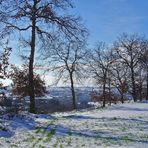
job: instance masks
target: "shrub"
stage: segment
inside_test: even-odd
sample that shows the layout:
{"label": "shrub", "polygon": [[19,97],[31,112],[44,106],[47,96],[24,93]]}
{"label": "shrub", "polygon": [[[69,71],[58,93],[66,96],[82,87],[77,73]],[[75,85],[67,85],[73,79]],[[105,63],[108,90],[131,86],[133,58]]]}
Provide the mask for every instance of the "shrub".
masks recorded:
{"label": "shrub", "polygon": [[[13,93],[14,95],[18,95],[22,97],[28,96],[29,94],[29,72],[28,67],[25,66],[24,65],[22,69],[15,66],[12,66],[12,70],[10,76],[13,82]],[[34,84],[35,96],[43,96],[46,90],[45,88],[45,84],[44,80],[41,79],[39,75],[39,74],[34,73]]]}

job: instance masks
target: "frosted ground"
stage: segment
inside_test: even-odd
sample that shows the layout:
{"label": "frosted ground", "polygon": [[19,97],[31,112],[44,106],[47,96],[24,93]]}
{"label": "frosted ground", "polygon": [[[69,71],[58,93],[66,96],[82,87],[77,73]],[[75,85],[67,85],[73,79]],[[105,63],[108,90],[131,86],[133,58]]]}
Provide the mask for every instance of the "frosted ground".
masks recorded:
{"label": "frosted ground", "polygon": [[18,114],[20,115],[10,114],[4,115],[0,117],[0,147],[9,148],[9,147],[30,148],[44,148],[42,147],[49,148],[84,148],[113,147],[141,148],[148,148],[148,103],[145,102],[141,103],[134,103],[130,102],[132,103],[120,104],[111,106],[104,109],[90,109],[80,111],[76,111],[61,113],[57,113],[45,115],[37,115],[26,113]]}

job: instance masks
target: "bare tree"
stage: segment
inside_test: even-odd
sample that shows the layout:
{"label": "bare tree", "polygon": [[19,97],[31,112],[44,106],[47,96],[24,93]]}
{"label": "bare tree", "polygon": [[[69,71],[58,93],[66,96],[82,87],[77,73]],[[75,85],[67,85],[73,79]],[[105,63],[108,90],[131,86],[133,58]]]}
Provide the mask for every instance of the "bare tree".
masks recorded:
{"label": "bare tree", "polygon": [[144,80],[146,80],[144,67],[142,68],[140,63],[139,62],[139,67],[137,68],[137,72],[135,73],[136,87],[136,94],[140,101],[142,101],[144,96],[143,93],[145,94],[144,89],[145,91],[144,86],[144,82],[147,82]]}
{"label": "bare tree", "polygon": [[121,102],[124,103],[124,92],[125,94],[128,90],[128,83],[127,85],[129,75],[128,68],[124,65],[122,63],[120,60],[121,59],[116,59],[116,55],[114,58],[114,62],[112,63],[111,72],[111,82],[112,86],[114,86],[119,92],[121,96]]}
{"label": "bare tree", "polygon": [[107,83],[110,87],[110,75],[109,77],[110,71],[110,67],[112,63],[112,60],[110,54],[111,56],[111,51],[109,49],[106,45],[105,43],[101,42],[99,42],[96,48],[97,49],[89,50],[87,61],[89,66],[90,73],[91,72],[93,76],[93,78],[97,81],[95,82],[99,85],[102,84],[103,88],[103,106],[104,108],[106,103],[106,99],[105,96],[106,98],[105,92],[106,94],[106,89]]}
{"label": "bare tree", "polygon": [[122,64],[127,66],[130,71],[131,79],[132,94],[134,101],[137,101],[136,90],[136,86],[135,75],[139,61],[139,57],[141,56],[141,52],[143,47],[143,38],[138,36],[139,35],[130,35],[124,34],[122,35],[117,39],[119,40],[114,43],[114,48],[117,54],[119,59],[121,59]]}
{"label": "bare tree", "polygon": [[146,40],[145,40],[144,44],[143,48],[144,47],[142,51],[142,53],[140,59],[140,68],[141,66],[144,70],[144,74],[143,72],[142,77],[145,77],[146,81],[146,100],[148,100],[148,41]]}
{"label": "bare tree", "polygon": [[44,53],[44,59],[50,63],[52,64],[50,66],[54,73],[56,73],[56,79],[57,83],[61,80],[64,82],[70,81],[72,98],[73,102],[73,108],[76,109],[77,107],[76,98],[75,89],[74,85],[76,81],[79,82],[80,82],[83,75],[84,70],[83,59],[85,56],[85,49],[84,51],[85,46],[85,42],[72,41],[68,41],[64,42],[62,39],[62,41],[58,41],[54,43],[52,47],[50,45],[51,50]]}
{"label": "bare tree", "polygon": [[85,28],[79,23],[81,18],[70,15],[68,15],[67,9],[69,8],[73,8],[73,6],[71,2],[71,0],[45,0],[47,1],[39,0],[11,0],[9,1],[1,1],[0,6],[0,18],[2,30],[1,35],[2,39],[3,38],[11,33],[15,34],[17,38],[21,33],[21,37],[19,39],[24,40],[22,41],[30,47],[29,66],[29,85],[30,107],[30,112],[35,112],[35,103],[34,86],[33,75],[34,75],[33,71],[35,55],[35,51],[37,50],[37,43],[43,43],[48,40],[50,41],[52,38],[52,31],[56,31],[69,38],[75,38],[79,40],[83,33],[85,33]]}

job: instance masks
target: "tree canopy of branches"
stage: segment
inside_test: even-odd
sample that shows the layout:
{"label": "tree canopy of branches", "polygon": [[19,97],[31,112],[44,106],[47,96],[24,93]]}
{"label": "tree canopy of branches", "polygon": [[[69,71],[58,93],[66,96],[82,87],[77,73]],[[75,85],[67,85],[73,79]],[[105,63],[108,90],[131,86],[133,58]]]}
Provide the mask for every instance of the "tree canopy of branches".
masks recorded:
{"label": "tree canopy of branches", "polygon": [[142,67],[144,69],[145,73],[146,87],[147,87],[146,91],[147,93],[146,94],[146,98],[148,101],[148,42],[146,39],[145,43],[144,48],[143,48],[141,57],[139,58],[140,62],[140,67]]}
{"label": "tree canopy of branches", "polygon": [[43,57],[49,62],[47,63],[51,63],[50,67],[55,74],[57,83],[61,80],[64,82],[70,82],[71,88],[72,97],[73,103],[73,108],[76,109],[77,107],[75,91],[74,85],[75,81],[80,82],[82,77],[83,77],[84,67],[83,60],[85,57],[86,52],[85,51],[85,41],[81,42],[76,40],[66,41],[61,40],[56,42],[50,47],[51,50],[44,53]]}
{"label": "tree canopy of branches", "polygon": [[46,1],[40,0],[14,0],[6,1],[2,0],[0,4],[0,23],[2,29],[1,34],[0,34],[3,39],[6,35],[10,35],[12,33],[17,35],[15,36],[22,35],[19,38],[25,45],[30,47],[29,64],[29,85],[30,107],[30,112],[35,112],[35,104],[34,87],[33,74],[34,76],[33,69],[36,49],[38,48],[37,43],[41,44],[40,45],[40,49],[41,47],[43,48],[46,43],[47,40],[50,41],[53,39],[53,32],[59,32],[61,37],[61,35],[67,38],[74,38],[78,40],[80,40],[82,36],[86,33],[86,30],[80,22],[80,17],[76,17],[68,14],[68,8],[73,8],[73,6],[71,0],[44,0]]}
{"label": "tree canopy of branches", "polygon": [[[129,35],[127,34],[122,34],[112,46],[108,47],[107,47],[105,43],[101,42],[99,42],[95,49],[89,50],[86,58],[86,62],[88,66],[89,75],[94,78],[96,83],[100,86],[101,85],[103,89],[104,98],[103,105],[104,107],[105,105],[106,100],[107,101],[105,97],[106,88],[108,88],[109,92],[108,94],[111,94],[111,87],[116,88],[120,94],[121,98],[121,102],[123,103],[126,98],[126,93],[130,93],[136,102],[138,98],[141,101],[145,94],[145,84],[147,84],[148,86],[148,71],[147,73],[148,68],[147,59],[148,59],[147,55],[148,44],[147,40],[143,37],[136,34]],[[147,95],[148,97],[148,90],[146,90]]]}
{"label": "tree canopy of branches", "polygon": [[102,84],[103,90],[103,98],[104,96],[103,103],[103,107],[105,107],[106,100],[105,96],[107,83],[109,87],[110,85],[110,67],[113,61],[112,60],[111,51],[107,46],[105,43],[101,42],[99,42],[95,49],[89,51],[88,54],[88,58],[86,58],[88,63],[89,70],[93,76],[93,77],[96,81],[96,83],[100,85],[101,84]]}
{"label": "tree canopy of branches", "polygon": [[129,88],[128,85],[128,81],[129,75],[128,68],[123,64],[122,63],[118,57],[116,60],[116,55],[115,57],[113,52],[114,60],[112,63],[112,66],[110,70],[111,74],[111,85],[116,88],[117,88],[117,89],[119,92],[121,96],[121,102],[124,103],[124,93],[127,93]]}
{"label": "tree canopy of branches", "polygon": [[118,57],[118,58],[122,64],[127,66],[130,71],[131,81],[132,94],[134,101],[137,101],[136,88],[136,81],[135,76],[137,69],[137,67],[139,63],[139,59],[141,56],[142,51],[144,44],[144,39],[141,37],[135,34],[133,35],[123,34],[117,39],[119,40],[114,43],[114,50],[115,50]]}

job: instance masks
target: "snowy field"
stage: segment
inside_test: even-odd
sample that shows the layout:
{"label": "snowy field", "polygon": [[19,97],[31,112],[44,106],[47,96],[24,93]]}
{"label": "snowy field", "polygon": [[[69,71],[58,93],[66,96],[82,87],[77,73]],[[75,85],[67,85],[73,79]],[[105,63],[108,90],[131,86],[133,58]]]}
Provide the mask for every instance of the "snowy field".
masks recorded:
{"label": "snowy field", "polygon": [[7,148],[16,148],[14,147],[23,148],[57,148],[90,148],[107,147],[120,148],[124,147],[131,148],[148,148],[148,103],[131,103],[114,105],[103,109],[86,110],[61,113],[56,113],[49,115],[35,115],[27,113],[23,113],[18,115],[4,115],[0,117],[0,147]]}

